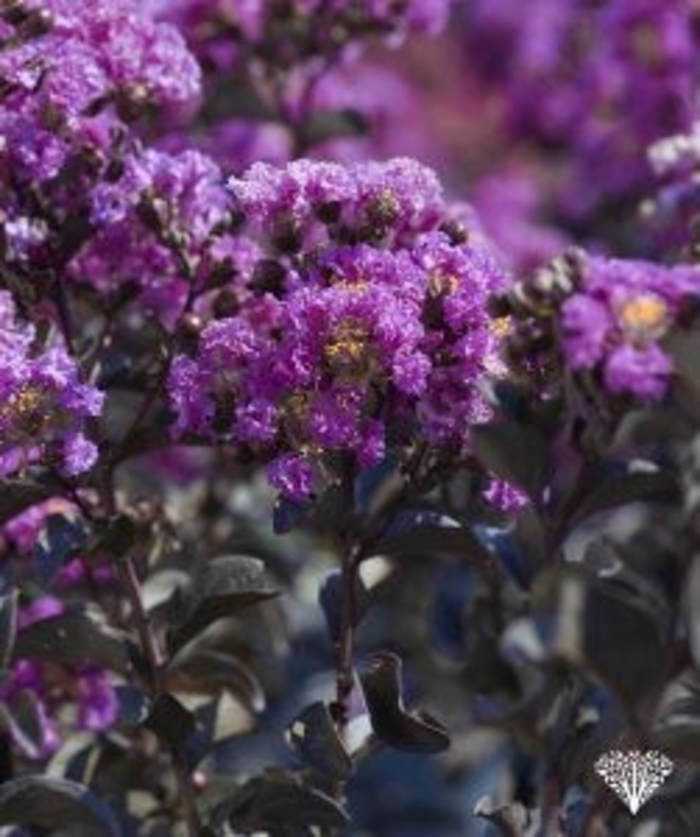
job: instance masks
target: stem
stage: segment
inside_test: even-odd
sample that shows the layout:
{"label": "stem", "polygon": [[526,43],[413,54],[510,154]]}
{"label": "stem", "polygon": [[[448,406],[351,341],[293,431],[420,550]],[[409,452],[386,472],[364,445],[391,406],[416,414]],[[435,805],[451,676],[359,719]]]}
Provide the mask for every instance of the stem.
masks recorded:
{"label": "stem", "polygon": [[[403,482],[394,493],[375,513],[362,534],[350,535],[349,544],[344,551],[341,565],[339,630],[336,642],[336,700],[334,710],[337,730],[342,740],[345,736],[349,717],[349,704],[354,686],[353,663],[355,628],[357,617],[357,599],[356,590],[357,576],[361,562],[383,535],[419,483],[418,473],[423,463],[425,447],[421,446],[406,469]],[[352,503],[352,487],[354,476],[350,471],[345,478],[345,487],[349,503]]]}
{"label": "stem", "polygon": [[[139,638],[140,645],[148,665],[150,695],[154,700],[167,691],[164,662],[151,621],[144,605],[140,583],[133,559],[129,553],[117,558],[114,563],[130,604],[135,628]],[[199,837],[202,831],[199,816],[195,803],[188,768],[178,753],[171,751],[173,766],[180,792],[180,800],[183,808],[188,837]],[[111,471],[104,474],[99,486],[105,510],[112,517],[118,512]]]}
{"label": "stem", "polygon": [[354,546],[345,552],[341,569],[341,592],[339,633],[337,641],[336,690],[336,723],[341,738],[345,737],[349,716],[349,704],[354,685],[353,666],[354,630],[356,619],[356,577],[358,565],[359,546]]}
{"label": "stem", "polygon": [[560,823],[561,789],[559,779],[554,775],[550,775],[545,781],[543,792],[542,810],[543,814],[543,832],[544,837],[557,837],[561,834]]}
{"label": "stem", "polygon": [[73,322],[65,287],[62,276],[59,275],[56,279],[54,290],[55,300],[61,329],[68,351],[71,356],[75,356],[75,352],[76,348],[75,344]]}
{"label": "stem", "polygon": [[[167,691],[165,677],[164,661],[149,617],[143,603],[140,584],[134,563],[128,554],[118,562],[118,570],[132,608],[132,616],[139,639],[148,664],[151,696],[155,699]],[[189,772],[186,764],[178,752],[172,751],[171,755],[180,793],[180,799],[183,809],[189,837],[198,837],[201,833],[201,823],[194,799]]]}
{"label": "stem", "polygon": [[119,561],[118,568],[122,582],[127,592],[132,611],[132,616],[142,649],[148,662],[150,689],[155,698],[166,690],[163,675],[163,666],[159,648],[147,613],[143,604],[140,584],[132,558],[128,555]]}

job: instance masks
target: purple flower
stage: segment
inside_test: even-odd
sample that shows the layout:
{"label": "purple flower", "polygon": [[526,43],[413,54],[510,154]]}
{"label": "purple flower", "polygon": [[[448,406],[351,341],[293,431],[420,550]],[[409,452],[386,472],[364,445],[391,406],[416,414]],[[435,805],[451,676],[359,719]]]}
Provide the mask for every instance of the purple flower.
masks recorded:
{"label": "purple flower", "polygon": [[313,468],[308,460],[299,454],[286,454],[273,461],[268,468],[268,478],[271,485],[291,500],[301,501],[308,499],[313,490],[314,476]]}
{"label": "purple flower", "polygon": [[327,480],[340,453],[364,469],[378,464],[390,449],[424,438],[461,449],[468,446],[470,423],[489,416],[481,382],[498,369],[498,339],[487,314],[487,299],[508,282],[502,267],[482,233],[454,240],[440,227],[470,215],[445,203],[435,174],[414,161],[401,159],[386,162],[348,165],[297,161],[280,170],[260,163],[230,185],[248,222],[245,231],[257,239],[264,255],[252,272],[237,315],[208,323],[202,332],[196,355],[176,358],[168,387],[177,416],[174,433],[193,432],[207,439],[242,445],[273,461],[268,474],[273,485],[296,499],[309,495],[315,480]]}
{"label": "purple flower", "polygon": [[562,324],[568,361],[574,369],[590,368],[602,358],[605,352],[605,338],[614,322],[607,306],[595,299],[583,294],[575,294],[566,301],[562,309]]}
{"label": "purple flower", "polygon": [[518,0],[477,0],[472,11],[472,26],[469,33],[469,56],[485,78],[499,82],[511,135],[531,142],[557,143],[566,172],[558,202],[564,213],[581,221],[617,202],[639,200],[652,186],[651,171],[646,160],[646,148],[661,137],[689,129],[694,115],[697,39],[693,6],[684,0],[608,0],[602,4],[580,0],[530,0],[527,15],[521,16]]}
{"label": "purple flower", "polygon": [[77,676],[78,696],[78,712],[77,725],[78,729],[92,731],[101,731],[107,729],[114,724],[117,719],[119,710],[119,703],[113,686],[107,673],[101,669],[87,668],[80,671]]}
{"label": "purple flower", "polygon": [[589,257],[584,263],[580,289],[564,302],[561,312],[562,343],[566,359],[573,369],[601,369],[605,388],[613,394],[631,394],[645,400],[657,400],[664,396],[672,371],[672,362],[658,344],[674,323],[680,304],[685,297],[695,294],[700,286],[700,269],[686,266],[666,267],[649,262]]}
{"label": "purple flower", "polygon": [[640,347],[625,344],[610,353],[605,363],[603,373],[606,388],[613,394],[632,394],[640,398],[652,401],[658,400],[665,394],[673,367],[671,360],[658,345],[654,344]]}
{"label": "purple flower", "polygon": [[484,497],[488,503],[503,512],[516,512],[528,505],[529,501],[528,497],[521,491],[503,480],[493,479],[484,493]]}
{"label": "purple flower", "polygon": [[190,150],[175,154],[149,149],[126,158],[122,176],[114,182],[104,182],[95,188],[90,197],[92,219],[97,232],[70,265],[70,272],[76,278],[108,291],[123,283],[131,283],[141,289],[140,308],[155,311],[167,327],[174,328],[193,286],[200,294],[212,272],[223,263],[230,261],[232,270],[239,255],[244,263],[248,256],[245,242],[241,245],[225,232],[230,219],[231,199],[222,182],[222,174],[214,161],[203,154]]}
{"label": "purple flower", "polygon": [[103,393],[80,380],[78,371],[72,359],[58,342],[40,351],[30,351],[30,343],[34,336],[33,328],[19,323],[12,298],[8,292],[0,292],[0,399],[2,403],[0,407],[0,470],[5,474],[19,470],[31,462],[57,459],[61,471],[70,477],[82,473],[91,467],[96,457],[96,448],[83,434],[84,425],[89,418],[100,414],[104,398]]}

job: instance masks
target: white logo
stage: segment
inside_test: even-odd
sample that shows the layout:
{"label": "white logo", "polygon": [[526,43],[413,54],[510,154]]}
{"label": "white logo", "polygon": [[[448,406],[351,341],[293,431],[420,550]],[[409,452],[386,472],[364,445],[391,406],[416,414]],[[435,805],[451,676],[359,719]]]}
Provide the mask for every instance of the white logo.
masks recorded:
{"label": "white logo", "polygon": [[667,756],[655,750],[644,752],[637,750],[622,751],[612,750],[602,755],[595,763],[594,769],[627,806],[634,816],[673,771],[673,764]]}

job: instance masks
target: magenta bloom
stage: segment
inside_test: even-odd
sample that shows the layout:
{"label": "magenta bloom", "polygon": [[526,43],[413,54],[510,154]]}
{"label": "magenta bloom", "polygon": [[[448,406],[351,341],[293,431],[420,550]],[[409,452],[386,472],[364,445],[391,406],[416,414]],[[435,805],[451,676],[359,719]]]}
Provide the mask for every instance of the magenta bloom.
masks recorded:
{"label": "magenta bloom", "polygon": [[40,352],[30,349],[35,333],[33,327],[21,323],[16,316],[13,300],[9,293],[0,291],[0,410],[0,474],[13,473],[34,462],[57,464],[60,470],[68,476],[78,475],[92,467],[97,455],[97,447],[82,433],[86,420],[100,414],[104,397],[102,392],[80,381],[78,371],[73,361],[58,340]]}
{"label": "magenta bloom", "polygon": [[282,169],[259,163],[230,185],[248,224],[244,230],[258,241],[263,255],[248,277],[241,309],[235,316],[210,321],[202,331],[196,355],[177,356],[170,372],[169,393],[176,416],[174,431],[239,445],[272,462],[268,473],[272,484],[288,496],[301,500],[330,475],[334,455],[346,454],[362,469],[378,464],[390,449],[399,450],[419,438],[461,449],[468,445],[470,423],[489,417],[481,382],[498,367],[497,342],[487,312],[488,295],[502,288],[508,279],[481,234],[451,236],[444,230],[466,217],[462,208],[456,216],[444,200],[435,174],[411,159],[346,166],[299,160]]}
{"label": "magenta bloom", "polygon": [[581,288],[563,304],[561,318],[564,351],[567,362],[576,370],[601,370],[605,389],[614,394],[629,394],[645,400],[658,401],[665,393],[673,368],[671,360],[658,343],[672,326],[680,304],[685,297],[696,294],[700,288],[700,269],[693,267],[667,267],[642,261],[609,259],[591,257],[585,262]]}

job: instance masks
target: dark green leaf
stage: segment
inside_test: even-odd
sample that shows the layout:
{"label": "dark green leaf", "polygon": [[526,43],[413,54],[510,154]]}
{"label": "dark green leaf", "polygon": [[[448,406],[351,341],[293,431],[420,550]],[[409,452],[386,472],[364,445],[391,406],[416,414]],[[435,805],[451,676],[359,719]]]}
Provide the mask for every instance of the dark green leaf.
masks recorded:
{"label": "dark green leaf", "polygon": [[130,669],[130,652],[127,638],[120,632],[104,624],[85,612],[73,612],[38,621],[21,630],[16,640],[15,658],[42,659],[80,667],[93,665],[123,674]]}
{"label": "dark green leaf", "polygon": [[263,562],[255,558],[239,555],[231,555],[217,558],[206,564],[196,582],[194,597],[187,616],[183,623],[169,633],[168,646],[172,655],[217,620],[234,615],[249,606],[261,602],[278,595],[269,585],[265,576]]}
{"label": "dark green leaf", "polygon": [[531,823],[531,818],[526,808],[518,802],[511,803],[501,806],[495,806],[487,796],[478,800],[474,808],[474,815],[490,822],[503,837],[524,837],[527,828]]}
{"label": "dark green leaf", "polygon": [[494,579],[498,577],[498,565],[492,554],[471,531],[452,518],[431,510],[425,510],[416,512],[407,512],[404,519],[381,539],[370,545],[361,558],[367,558],[377,555],[384,555],[389,557],[423,553],[428,555],[445,554],[461,558],[490,578]]}
{"label": "dark green leaf", "polygon": [[232,693],[254,712],[261,712],[265,707],[265,696],[259,681],[251,669],[240,660],[225,652],[201,647],[195,644],[190,646],[191,652],[184,652],[177,657],[171,668],[173,672],[190,680],[201,689],[225,689]]}
{"label": "dark green leaf", "polygon": [[92,837],[119,837],[121,831],[117,820],[110,808],[98,799],[87,787],[72,781],[36,775],[27,776],[4,783],[0,787],[0,824],[45,828],[51,833],[74,826]]}
{"label": "dark green leaf", "polygon": [[340,804],[319,790],[304,785],[287,775],[274,773],[268,776],[256,777],[247,782],[236,794],[230,805],[229,820],[235,831],[261,831],[312,826],[323,828],[342,828],[350,820]]}
{"label": "dark green leaf", "polygon": [[317,771],[320,775],[336,781],[346,781],[352,772],[353,766],[352,760],[339,737],[327,706],[320,701],[308,707],[293,721],[288,730],[288,739],[305,763]]}
{"label": "dark green leaf", "polygon": [[0,494],[0,526],[28,508],[49,498],[55,494],[55,490],[47,486],[25,480],[13,480],[3,479]]}
{"label": "dark green leaf", "polygon": [[675,372],[672,382],[672,394],[676,402],[694,418],[700,417],[700,371],[697,360],[700,355],[700,334],[697,330],[689,331],[683,331],[675,329],[665,341],[665,348],[672,357]]}
{"label": "dark green leaf", "polygon": [[45,756],[46,732],[46,722],[37,704],[37,696],[33,691],[23,690],[12,697],[11,703],[0,702],[0,721],[4,729],[8,731],[13,741],[22,751],[26,756],[32,759],[38,759]]}
{"label": "dark green leaf", "polygon": [[396,749],[408,752],[425,753],[435,753],[443,751],[449,747],[450,741],[447,732],[440,722],[425,713],[409,713],[405,710],[402,694],[401,671],[401,659],[391,652],[382,652],[376,655],[369,670],[360,677],[373,731],[380,741]]}
{"label": "dark green leaf", "polygon": [[117,559],[122,558],[134,545],[138,536],[136,524],[131,518],[125,515],[119,515],[105,524],[100,531],[92,550],[97,553],[106,552]]}
{"label": "dark green leaf", "polygon": [[667,472],[631,472],[623,476],[600,480],[591,492],[587,494],[571,519],[572,526],[594,514],[616,508],[624,504],[641,501],[674,503],[679,501],[679,485],[673,475]]}
{"label": "dark green leaf", "polygon": [[338,110],[318,110],[312,113],[303,126],[305,137],[309,145],[316,145],[336,138],[361,136],[366,134],[368,129],[367,123],[360,111],[354,109],[347,108]]}
{"label": "dark green leaf", "polygon": [[149,714],[143,725],[154,732],[162,743],[166,745],[173,753],[181,754],[195,731],[195,718],[192,712],[187,709],[174,697],[168,694],[161,694],[155,701]]}
{"label": "dark green leaf", "polygon": [[[339,637],[343,594],[343,581],[341,572],[333,572],[327,576],[319,588],[318,599],[327,623],[330,637],[335,641]],[[353,628],[360,624],[368,609],[370,602],[369,592],[361,578],[357,576],[354,581],[355,591],[354,589]]]}
{"label": "dark green leaf", "polygon": [[65,562],[84,548],[87,542],[87,534],[81,522],[61,514],[52,514],[48,518],[43,532],[34,550],[33,559],[38,568],[40,575],[46,582],[50,581]]}
{"label": "dark green leaf", "polygon": [[668,628],[658,603],[649,598],[647,591],[633,588],[629,579],[603,578],[589,579],[571,574],[563,580],[561,589],[558,645],[560,653],[592,672],[617,695],[627,710],[635,712],[654,694],[663,681],[669,663]]}
{"label": "dark green leaf", "polygon": [[498,422],[473,427],[471,431],[475,456],[488,471],[523,490],[533,499],[539,499],[548,474],[548,450],[546,441],[540,432],[531,427],[514,422]]}
{"label": "dark green leaf", "polygon": [[0,596],[0,669],[6,669],[9,663],[16,639],[17,625],[17,611],[18,591],[15,589],[6,594]]}
{"label": "dark green leaf", "polygon": [[656,719],[651,732],[651,739],[653,746],[661,750],[672,758],[700,764],[700,676],[696,670],[688,669],[672,682],[666,689],[656,714]]}
{"label": "dark green leaf", "polygon": [[696,666],[700,671],[700,555],[696,555],[691,565],[687,580],[687,590],[686,590],[688,621],[688,629],[691,652]]}

